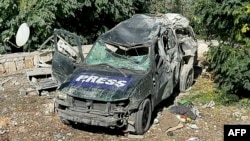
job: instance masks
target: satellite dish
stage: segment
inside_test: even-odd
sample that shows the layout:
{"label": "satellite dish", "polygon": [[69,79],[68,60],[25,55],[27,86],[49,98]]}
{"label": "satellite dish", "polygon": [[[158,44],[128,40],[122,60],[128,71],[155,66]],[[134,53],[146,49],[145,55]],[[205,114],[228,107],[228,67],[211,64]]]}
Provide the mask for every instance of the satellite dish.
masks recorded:
{"label": "satellite dish", "polygon": [[20,47],[24,45],[25,45],[25,44],[28,40],[30,34],[30,30],[28,24],[26,23],[22,23],[24,24],[21,24],[17,32],[16,37],[16,43],[18,47]]}

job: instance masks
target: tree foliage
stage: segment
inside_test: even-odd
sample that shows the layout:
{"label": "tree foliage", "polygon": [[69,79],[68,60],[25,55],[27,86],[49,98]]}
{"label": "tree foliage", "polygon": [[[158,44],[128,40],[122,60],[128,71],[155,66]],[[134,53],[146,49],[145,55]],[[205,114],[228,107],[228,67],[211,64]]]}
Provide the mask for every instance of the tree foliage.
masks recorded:
{"label": "tree foliage", "polygon": [[146,0],[125,0],[121,1],[113,0],[47,0],[0,0],[0,40],[0,53],[4,53],[10,49],[11,45],[5,42],[8,38],[11,42],[15,42],[15,34],[17,30],[19,25],[24,22],[27,22],[30,27],[31,31],[31,35],[29,41],[24,48],[24,51],[37,49],[48,37],[52,35],[54,28],[62,28],[80,34],[84,38],[90,43],[94,41],[99,35],[115,25],[117,23],[124,19],[129,17],[133,15],[134,13],[142,11],[146,11],[145,5],[150,2]]}
{"label": "tree foliage", "polygon": [[64,26],[67,30],[74,31],[79,34],[82,35],[87,38],[87,39],[90,43],[94,41],[97,37],[106,31],[111,28],[116,24],[130,17],[136,13],[141,12],[146,12],[148,7],[144,7],[148,5],[149,1],[145,0],[125,0],[121,1],[113,0],[89,0],[87,5],[86,2],[88,1],[83,0],[85,4],[81,9],[79,9],[75,12],[76,16],[71,18],[66,19],[65,18],[66,22],[61,23],[63,28]]}
{"label": "tree foliage", "polygon": [[190,0],[152,0],[150,7],[150,12],[153,13],[179,13],[190,18],[191,18],[194,13],[193,10],[195,2],[196,1]]}
{"label": "tree foliage", "polygon": [[225,41],[229,41],[233,43],[241,41],[245,38],[248,33],[249,35],[249,1],[245,0],[222,0],[218,2],[218,0],[213,0],[207,1],[199,0],[197,3],[195,12],[199,14],[200,20],[202,25],[206,30],[207,35],[215,35],[221,40]]}
{"label": "tree foliage", "polygon": [[[37,49],[39,45],[48,37],[51,35],[55,27],[57,27],[56,21],[57,17],[63,16],[66,17],[74,16],[74,10],[81,7],[81,4],[75,0],[68,1],[64,0],[57,0],[53,1],[47,0],[1,0],[0,10],[2,11],[0,14],[0,23],[1,41],[6,40],[8,37],[10,41],[14,42],[15,34],[18,28],[21,23],[26,22],[30,26],[31,32],[29,43],[25,46],[24,50],[33,49]],[[5,43],[4,47],[2,42],[1,42],[0,46],[1,48],[0,52],[4,52],[9,48],[9,44]]]}
{"label": "tree foliage", "polygon": [[196,7],[198,3],[196,1],[192,0],[151,0],[150,8],[149,12],[154,14],[161,13],[179,13],[186,17],[190,20],[190,24],[192,25],[196,32],[201,29],[202,29],[200,23],[201,23],[200,18],[200,17],[196,15],[198,14],[194,12]]}

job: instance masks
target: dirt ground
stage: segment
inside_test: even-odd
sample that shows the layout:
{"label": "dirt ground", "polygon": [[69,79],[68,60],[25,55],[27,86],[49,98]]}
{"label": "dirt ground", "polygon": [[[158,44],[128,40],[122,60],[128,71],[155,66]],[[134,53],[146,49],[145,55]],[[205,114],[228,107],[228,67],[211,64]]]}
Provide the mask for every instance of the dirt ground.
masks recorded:
{"label": "dirt ground", "polygon": [[[173,132],[173,136],[168,136],[166,131],[169,127],[177,125],[178,123],[174,115],[170,114],[167,109],[170,106],[183,96],[190,94],[188,93],[181,93],[175,98],[170,98],[159,105],[155,111],[153,118],[152,124],[149,131],[142,136],[136,136],[124,133],[118,130],[82,125],[67,126],[60,122],[59,118],[53,113],[53,104],[54,92],[45,93],[41,96],[37,95],[35,91],[32,91],[33,87],[29,83],[24,73],[21,73],[0,77],[0,83],[10,78],[10,80],[4,83],[0,89],[0,141],[81,141],[125,141],[129,140],[158,141],[185,141],[194,137],[198,138],[201,141],[223,141],[223,124],[250,124],[249,117],[250,113],[247,109],[242,109],[232,106],[231,107],[217,106],[216,102],[214,107],[205,109],[201,103],[194,103],[200,113],[201,117],[196,119],[193,123],[197,126],[194,130],[188,126],[184,127]],[[199,77],[193,87],[193,88],[206,83],[213,83],[205,78]],[[24,95],[18,91],[21,89],[28,89],[30,92]]]}

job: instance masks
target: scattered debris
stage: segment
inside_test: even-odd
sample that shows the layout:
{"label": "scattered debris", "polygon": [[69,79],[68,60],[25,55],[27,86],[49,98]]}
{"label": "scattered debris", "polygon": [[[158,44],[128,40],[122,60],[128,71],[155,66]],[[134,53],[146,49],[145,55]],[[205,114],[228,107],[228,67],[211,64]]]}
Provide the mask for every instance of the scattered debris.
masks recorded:
{"label": "scattered debris", "polygon": [[193,106],[193,103],[190,101],[186,99],[182,99],[178,101],[177,104],[179,105],[188,106],[186,107]]}
{"label": "scattered debris", "polygon": [[174,135],[172,131],[168,131],[167,134],[169,136],[173,136]]}
{"label": "scattered debris", "polygon": [[35,91],[35,89],[31,88],[27,88],[26,91],[29,92]]}
{"label": "scattered debris", "polygon": [[201,107],[206,108],[214,108],[215,104],[216,103],[212,100],[213,101],[210,101]]}
{"label": "scattered debris", "polygon": [[174,131],[183,127],[184,127],[184,123],[183,122],[179,122],[179,124],[177,126],[169,128],[166,132],[167,132],[167,135],[169,135],[173,136],[173,132],[171,131]]}
{"label": "scattered debris", "polygon": [[250,118],[247,116],[243,116],[242,115],[241,120],[246,121]]}
{"label": "scattered debris", "polygon": [[48,104],[43,104],[42,107],[43,105],[45,115],[51,115],[49,114],[54,113],[54,104],[52,103]]}
{"label": "scattered debris", "polygon": [[27,69],[26,71],[26,75],[28,80],[31,81],[31,79],[33,79],[37,77],[40,77],[45,76],[50,77],[52,72],[51,68],[35,68],[31,69]]}
{"label": "scattered debris", "polygon": [[238,117],[238,118],[242,116],[242,113],[241,113],[237,111],[238,112],[234,112],[233,115],[232,113],[233,117]]}
{"label": "scattered debris", "polygon": [[197,137],[192,137],[187,140],[188,141],[199,141],[201,140]]}
{"label": "scattered debris", "polygon": [[31,77],[31,82],[35,84],[38,82],[36,78],[35,77]]}
{"label": "scattered debris", "polygon": [[[160,124],[159,125],[162,132],[166,132],[169,128],[176,126],[179,122],[179,120],[175,117],[177,116],[171,113],[167,110],[166,110],[162,112],[162,116],[159,117]],[[164,117],[168,117],[168,120],[163,120]]]}
{"label": "scattered debris", "polygon": [[19,83],[21,82],[16,81],[18,80],[13,80],[12,83],[12,85],[16,86],[21,84]]}
{"label": "scattered debris", "polygon": [[42,91],[40,94],[40,96],[48,96],[49,94],[49,92],[47,91]]}
{"label": "scattered debris", "polygon": [[48,62],[51,62],[52,58],[52,50],[44,50],[44,52],[40,53],[38,57],[37,58],[36,62],[35,63],[36,68],[42,67],[43,68],[49,67],[47,68],[51,67],[51,64]]}
{"label": "scattered debris", "polygon": [[8,131],[0,129],[0,135],[2,135],[6,133]]}
{"label": "scattered debris", "polygon": [[72,136],[72,133],[68,133],[65,135],[69,136]]}
{"label": "scattered debris", "polygon": [[55,139],[64,139],[65,137],[59,133],[53,135]]}
{"label": "scattered debris", "polygon": [[156,117],[154,120],[154,124],[159,124],[159,121]]}
{"label": "scattered debris", "polygon": [[0,103],[4,101],[5,99],[1,97],[0,98]]}
{"label": "scattered debris", "polygon": [[173,106],[169,108],[169,110],[171,113],[176,115],[176,117],[179,121],[179,123],[175,126],[170,128],[166,131],[168,136],[173,136],[173,131],[177,130],[178,129],[182,128],[187,125],[189,128],[194,129],[198,129],[198,126],[196,124],[192,124],[190,123],[198,117],[201,117],[199,113],[200,113],[198,109],[194,107],[192,102],[188,100],[184,99],[176,103],[178,104],[177,106]]}
{"label": "scattered debris", "polygon": [[198,129],[198,126],[195,124],[188,123],[187,126],[188,127],[192,129]]}
{"label": "scattered debris", "polygon": [[26,70],[26,74],[27,78],[31,85],[35,87],[37,92],[40,95],[44,95],[40,93],[44,91],[44,90],[49,91],[47,90],[55,89],[59,86],[58,85],[56,81],[52,79],[52,71],[50,67],[46,67],[42,68],[38,68],[28,69]]}
{"label": "scattered debris", "polygon": [[35,91],[27,91],[27,95],[31,96],[35,96],[39,94],[34,90]]}
{"label": "scattered debris", "polygon": [[19,90],[19,94],[20,96],[24,96],[27,95],[27,92],[22,86]]}
{"label": "scattered debris", "polygon": [[3,86],[4,84],[13,78],[14,77],[10,77],[4,80],[0,83],[0,90],[4,91],[5,90]]}
{"label": "scattered debris", "polygon": [[196,118],[196,115],[192,112],[191,108],[183,105],[180,105],[176,106],[172,106],[169,110],[171,113],[176,114],[182,115],[190,118],[193,120],[197,119]]}
{"label": "scattered debris", "polygon": [[197,107],[192,107],[191,110],[198,118],[201,118],[200,112]]}
{"label": "scattered debris", "polygon": [[4,87],[0,86],[0,90],[3,91],[5,90]]}
{"label": "scattered debris", "polygon": [[159,124],[159,120],[162,115],[162,112],[164,111],[158,111],[157,114],[156,118],[155,118],[153,123],[155,124]]}
{"label": "scattered debris", "polygon": [[6,82],[7,82],[13,78],[14,77],[10,77],[0,83],[1,88]]}
{"label": "scattered debris", "polygon": [[17,121],[11,121],[11,125],[13,126],[17,126],[18,125]]}
{"label": "scattered debris", "polygon": [[143,139],[145,137],[142,135],[138,135],[128,134],[128,138],[137,139]]}
{"label": "scattered debris", "polygon": [[20,85],[20,82],[16,82],[15,81],[14,86]]}
{"label": "scattered debris", "polygon": [[35,86],[36,88],[37,93],[40,95],[42,94],[40,93],[46,90],[47,91],[51,90],[55,90],[58,86],[58,83],[54,80],[50,79],[46,79],[46,80],[40,82]]}
{"label": "scattered debris", "polygon": [[6,127],[7,127],[7,126],[10,122],[11,119],[8,117],[1,117],[0,115],[0,129],[2,129]]}

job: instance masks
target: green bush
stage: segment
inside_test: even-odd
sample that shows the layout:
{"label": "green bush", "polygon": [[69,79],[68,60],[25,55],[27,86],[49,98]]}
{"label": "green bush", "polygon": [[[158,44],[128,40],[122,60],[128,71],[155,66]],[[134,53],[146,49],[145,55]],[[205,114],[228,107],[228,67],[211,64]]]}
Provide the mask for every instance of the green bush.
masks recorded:
{"label": "green bush", "polygon": [[216,72],[215,82],[219,84],[219,88],[225,91],[226,93],[231,94],[236,94],[240,96],[246,96],[247,91],[250,91],[250,60],[249,62],[250,54],[250,48],[244,47],[246,46],[234,47],[234,48],[230,46],[226,45],[222,45],[219,47],[213,47],[210,52],[210,56],[209,56],[211,64],[212,69]]}
{"label": "green bush", "polygon": [[[198,0],[200,7],[197,7],[201,18],[201,23],[206,29],[208,36],[216,36],[220,43],[220,47],[211,47],[209,54],[209,59],[211,63],[211,67],[216,74],[215,81],[218,84],[219,88],[223,93],[222,99],[227,103],[229,103],[233,101],[237,101],[237,98],[248,97],[250,96],[250,60],[249,62],[250,54],[250,2],[246,0],[227,0],[215,1],[217,0],[206,1]],[[228,96],[228,98],[225,97]]]}

